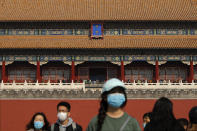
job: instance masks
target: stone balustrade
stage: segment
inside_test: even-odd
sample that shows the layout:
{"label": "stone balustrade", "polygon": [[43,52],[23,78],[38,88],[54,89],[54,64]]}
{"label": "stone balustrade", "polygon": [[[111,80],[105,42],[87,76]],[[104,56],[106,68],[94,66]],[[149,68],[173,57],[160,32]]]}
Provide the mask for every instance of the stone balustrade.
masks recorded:
{"label": "stone balustrade", "polygon": [[[74,90],[83,90],[84,92],[88,90],[93,90],[91,91],[97,90],[101,91],[102,84],[97,84],[93,83],[89,84],[81,83],[73,83],[75,82],[67,83],[62,83],[61,81],[58,83],[49,83],[51,82],[45,83],[37,83],[39,82],[33,83],[27,83],[26,81],[23,83],[15,83],[13,80],[13,83],[3,83],[3,80],[0,85],[0,90],[19,90],[23,89],[25,90],[32,89],[37,90],[35,89],[42,90],[51,90],[55,89]],[[126,88],[129,89],[197,89],[197,83],[191,82],[193,83],[182,83],[181,81],[178,83],[171,83],[170,81],[166,83],[158,83],[160,82],[154,83],[147,83],[147,81],[146,81],[143,83],[136,83],[134,80],[134,83],[125,83]]]}
{"label": "stone balustrade", "polygon": [[180,83],[172,83],[169,81],[165,83],[158,83],[160,82],[154,83],[147,83],[147,81],[146,81],[143,83],[135,83],[135,80],[134,83],[125,83],[126,88],[129,89],[197,89],[197,83],[191,82],[193,83],[184,83],[181,81],[178,82]]}
{"label": "stone balustrade", "polygon": [[15,81],[12,82],[14,83],[3,83],[3,80],[0,85],[0,90],[26,90],[30,89],[33,90],[31,89],[37,90],[35,89],[40,90],[52,90],[56,89],[73,90],[81,90],[85,91],[85,83],[72,83],[74,82],[68,83],[62,83],[61,81],[58,83],[49,83],[51,82],[45,83],[37,83],[39,82],[33,83],[27,83],[26,81],[23,83],[15,83]]}

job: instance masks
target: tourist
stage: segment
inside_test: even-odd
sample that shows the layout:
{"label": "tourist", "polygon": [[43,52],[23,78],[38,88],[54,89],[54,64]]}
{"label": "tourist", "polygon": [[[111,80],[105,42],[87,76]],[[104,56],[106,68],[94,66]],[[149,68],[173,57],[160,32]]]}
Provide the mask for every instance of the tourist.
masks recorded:
{"label": "tourist", "polygon": [[143,116],[143,126],[145,129],[145,126],[149,123],[151,119],[151,114],[153,113],[149,112],[147,114],[146,112]]}
{"label": "tourist", "polygon": [[57,106],[57,115],[58,119],[56,123],[52,124],[51,129],[51,131],[82,131],[82,127],[73,121],[71,117],[70,118],[71,114],[71,107],[69,103],[67,102],[60,102]]}
{"label": "tourist", "polygon": [[144,131],[184,131],[184,128],[178,122],[175,118],[173,112],[173,104],[168,98],[164,97],[163,97],[156,101],[156,102],[153,108],[152,112],[152,116],[151,120],[146,126],[144,129]]}
{"label": "tourist", "polygon": [[26,129],[28,131],[50,131],[49,127],[49,123],[44,113],[40,112],[36,113],[35,113],[32,118],[30,122],[27,124]]}
{"label": "tourist", "polygon": [[197,131],[197,106],[196,106],[192,108],[189,113],[189,123],[188,130],[186,131]]}
{"label": "tourist", "polygon": [[137,121],[137,120],[130,116],[125,112],[124,113],[123,109],[126,105],[127,101],[127,95],[126,97],[125,87],[124,83],[119,80],[115,78],[108,80],[103,86],[102,91],[100,105],[100,107],[98,115],[93,118],[90,122],[88,126],[86,131],[139,131],[141,130]]}
{"label": "tourist", "polygon": [[177,120],[182,126],[185,130],[186,131],[187,131],[188,125],[188,120],[184,118],[179,118],[181,119],[177,119]]}

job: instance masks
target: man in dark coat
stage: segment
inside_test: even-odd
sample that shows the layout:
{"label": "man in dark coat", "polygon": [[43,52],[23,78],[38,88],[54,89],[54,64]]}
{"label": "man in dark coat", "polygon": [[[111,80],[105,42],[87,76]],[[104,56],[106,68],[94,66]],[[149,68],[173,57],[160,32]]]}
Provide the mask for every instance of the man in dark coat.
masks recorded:
{"label": "man in dark coat", "polygon": [[74,122],[70,116],[70,111],[71,107],[69,103],[67,102],[60,102],[57,106],[57,115],[58,119],[57,122],[51,125],[51,131],[82,131],[82,127],[81,126]]}

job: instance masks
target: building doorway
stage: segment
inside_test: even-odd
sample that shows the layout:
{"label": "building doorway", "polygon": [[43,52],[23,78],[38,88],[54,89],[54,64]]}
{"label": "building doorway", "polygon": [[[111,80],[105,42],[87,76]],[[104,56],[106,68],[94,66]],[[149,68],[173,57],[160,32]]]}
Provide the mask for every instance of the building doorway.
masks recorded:
{"label": "building doorway", "polygon": [[89,71],[89,76],[91,81],[100,82],[104,82],[107,78],[106,79],[107,75],[107,69],[105,68],[90,68]]}

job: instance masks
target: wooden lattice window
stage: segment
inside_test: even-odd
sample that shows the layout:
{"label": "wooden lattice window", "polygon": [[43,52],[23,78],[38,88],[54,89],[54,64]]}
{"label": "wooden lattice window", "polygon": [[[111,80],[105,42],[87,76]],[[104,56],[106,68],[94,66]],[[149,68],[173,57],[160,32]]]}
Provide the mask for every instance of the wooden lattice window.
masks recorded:
{"label": "wooden lattice window", "polygon": [[108,68],[107,71],[107,79],[113,78],[117,78],[118,76],[117,68]]}
{"label": "wooden lattice window", "polygon": [[78,79],[81,80],[89,80],[89,68],[85,67],[80,67],[78,70]]}
{"label": "wooden lattice window", "polygon": [[194,80],[197,81],[197,67],[194,67]]}
{"label": "wooden lattice window", "polygon": [[172,82],[179,82],[179,80],[181,80],[186,81],[187,79],[187,69],[182,67],[162,67],[164,68],[160,68],[159,73],[160,80],[165,80],[166,82],[170,80]]}
{"label": "wooden lattice window", "polygon": [[68,82],[70,78],[70,69],[66,68],[54,67],[49,67],[47,68],[43,68],[42,71],[42,78],[44,82],[46,82],[50,80],[52,82],[59,82],[61,79],[63,83],[64,82]]}
{"label": "wooden lattice window", "polygon": [[153,79],[153,70],[150,68],[136,67],[132,67],[134,68],[126,68],[125,71],[125,80],[128,82],[133,82],[134,80],[136,81],[140,80],[138,81],[143,81],[147,80],[148,81],[152,81]]}
{"label": "wooden lattice window", "polygon": [[11,81],[20,82],[24,82],[26,80],[28,82],[35,82],[36,80],[36,69],[29,68],[25,68],[25,67],[23,68],[9,68],[8,73],[8,81],[13,82]]}

